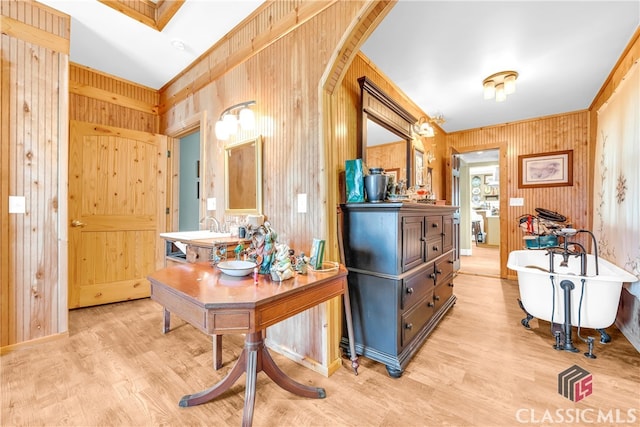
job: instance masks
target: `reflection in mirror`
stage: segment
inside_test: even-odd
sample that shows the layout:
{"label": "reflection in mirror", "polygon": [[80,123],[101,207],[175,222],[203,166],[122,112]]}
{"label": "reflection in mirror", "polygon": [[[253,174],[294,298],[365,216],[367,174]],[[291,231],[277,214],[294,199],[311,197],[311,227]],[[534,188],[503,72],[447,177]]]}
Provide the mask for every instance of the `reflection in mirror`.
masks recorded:
{"label": "reflection in mirror", "polygon": [[230,214],[249,213],[261,214],[262,206],[262,167],[261,136],[225,147],[225,192],[226,206],[225,212]]}
{"label": "reflection in mirror", "polygon": [[396,171],[395,179],[402,180],[407,179],[407,141],[404,136],[396,134],[373,120],[367,114],[366,127],[366,152],[364,155],[367,167],[381,167],[387,172]]}

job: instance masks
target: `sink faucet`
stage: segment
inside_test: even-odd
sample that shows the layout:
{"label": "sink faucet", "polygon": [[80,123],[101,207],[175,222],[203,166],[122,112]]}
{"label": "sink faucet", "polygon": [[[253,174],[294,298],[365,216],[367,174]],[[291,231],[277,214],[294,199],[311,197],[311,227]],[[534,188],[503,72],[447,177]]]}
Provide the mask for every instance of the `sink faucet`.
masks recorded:
{"label": "sink faucet", "polygon": [[204,218],[205,228],[207,224],[207,222],[211,221],[211,223],[209,226],[209,231],[214,232],[219,232],[220,230],[220,224],[218,220],[214,217],[212,216],[208,216]]}

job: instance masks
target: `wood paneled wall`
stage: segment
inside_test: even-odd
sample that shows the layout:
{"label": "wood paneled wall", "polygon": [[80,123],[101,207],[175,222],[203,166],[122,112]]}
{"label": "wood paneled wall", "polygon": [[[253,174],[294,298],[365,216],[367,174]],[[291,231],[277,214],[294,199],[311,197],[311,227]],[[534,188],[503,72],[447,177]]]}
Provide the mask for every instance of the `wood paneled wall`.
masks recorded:
{"label": "wood paneled wall", "polygon": [[70,65],[69,80],[70,99],[69,112],[71,120],[81,121],[98,124],[154,133],[158,133],[159,125],[158,107],[160,95],[158,91],[73,63]]}
{"label": "wood paneled wall", "polygon": [[[589,161],[589,115],[587,110],[571,113],[448,134],[447,143],[459,152],[474,151],[491,148],[501,148],[500,170],[501,188],[501,232],[500,245],[503,263],[501,270],[503,278],[507,276],[506,260],[508,252],[523,248],[522,234],[516,219],[525,214],[534,214],[537,207],[553,210],[566,216],[575,227],[585,228],[589,226],[588,213],[591,208],[588,203]],[[561,150],[573,150],[573,186],[518,189],[518,156],[537,153],[553,152]],[[508,206],[508,200],[515,197],[524,199],[524,206]],[[588,246],[588,241],[583,242]]]}
{"label": "wood paneled wall", "polygon": [[[233,32],[192,67],[184,72],[161,91],[161,130],[178,127],[181,122],[202,111],[207,111],[209,135],[206,145],[208,166],[205,176],[205,188],[203,198],[216,197],[218,206],[224,206],[223,146],[259,134],[264,136],[263,160],[264,166],[264,213],[280,233],[280,240],[289,242],[293,248],[308,251],[313,237],[334,238],[325,234],[325,157],[321,125],[321,100],[318,86],[329,60],[341,37],[364,2],[314,2],[283,1],[270,3],[249,18],[237,33]],[[236,136],[225,142],[216,140],[213,129],[220,113],[228,106],[251,99],[258,101],[253,108],[257,118],[256,131]],[[294,211],[297,193],[309,194],[308,214],[299,214]],[[216,216],[221,217],[220,207]]]}
{"label": "wood paneled wall", "polygon": [[[162,90],[161,130],[180,128],[180,123],[201,112],[206,112],[205,168],[202,198],[215,197],[217,202],[216,218],[223,219],[225,203],[223,147],[228,144],[259,135],[263,136],[263,212],[279,235],[277,240],[288,244],[297,251],[309,252],[313,238],[322,238],[334,243],[337,237],[327,235],[327,200],[325,142],[322,136],[322,101],[319,83],[341,38],[362,6],[363,2],[313,2],[279,1],[267,3],[224,40],[214,47],[195,64]],[[339,363],[336,340],[332,354],[326,354],[327,341],[308,339],[327,332],[327,307],[322,305],[270,329],[268,334],[271,344],[295,352],[303,363],[316,361],[332,372]],[[216,140],[213,129],[220,114],[226,107],[248,100],[255,100],[256,128],[254,132],[238,135],[225,142]],[[298,213],[296,207],[297,194],[308,194],[308,213]],[[339,329],[339,318],[330,327]]]}
{"label": "wood paneled wall", "polygon": [[[0,102],[1,130],[0,168],[2,172],[2,183],[0,188],[1,210],[0,242],[1,322],[0,346],[4,350],[15,344],[67,332],[66,270],[58,267],[66,265],[66,163],[68,143],[67,85],[70,20],[68,16],[34,2],[9,0],[0,2],[1,49],[2,53],[0,79],[2,88]],[[25,197],[25,213],[8,213],[8,196]]]}

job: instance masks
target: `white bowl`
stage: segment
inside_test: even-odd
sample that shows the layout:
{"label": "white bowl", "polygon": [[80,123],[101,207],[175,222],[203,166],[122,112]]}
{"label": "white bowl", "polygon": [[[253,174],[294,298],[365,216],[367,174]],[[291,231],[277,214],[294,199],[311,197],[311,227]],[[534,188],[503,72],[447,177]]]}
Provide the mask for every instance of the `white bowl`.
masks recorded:
{"label": "white bowl", "polygon": [[217,266],[223,273],[232,276],[245,276],[251,274],[257,265],[255,262],[248,261],[234,260],[226,261],[220,262]]}

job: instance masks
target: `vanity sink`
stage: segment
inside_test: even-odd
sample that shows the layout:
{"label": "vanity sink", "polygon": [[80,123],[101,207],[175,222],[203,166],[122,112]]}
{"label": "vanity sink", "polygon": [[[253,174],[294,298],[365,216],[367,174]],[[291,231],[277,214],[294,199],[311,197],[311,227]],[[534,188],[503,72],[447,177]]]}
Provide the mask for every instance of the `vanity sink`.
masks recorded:
{"label": "vanity sink", "polygon": [[175,240],[180,241],[201,240],[205,239],[226,238],[230,237],[232,235],[230,233],[226,233],[214,232],[207,230],[196,230],[194,231],[187,231],[175,232],[161,233],[160,237],[167,239]]}

